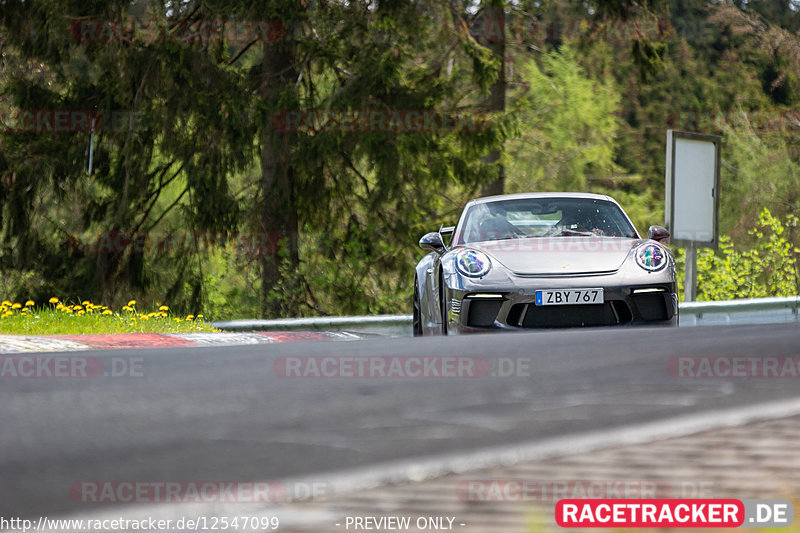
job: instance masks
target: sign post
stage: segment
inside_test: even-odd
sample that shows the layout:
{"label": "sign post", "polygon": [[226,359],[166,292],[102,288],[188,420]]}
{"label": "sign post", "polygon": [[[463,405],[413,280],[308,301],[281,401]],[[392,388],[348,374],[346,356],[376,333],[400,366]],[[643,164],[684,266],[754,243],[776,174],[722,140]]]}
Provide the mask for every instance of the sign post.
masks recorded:
{"label": "sign post", "polygon": [[695,301],[696,297],[697,266],[696,262],[697,254],[697,248],[693,245],[686,246],[685,265],[684,298],[684,302],[691,302]]}
{"label": "sign post", "polygon": [[686,248],[686,256],[684,301],[694,301],[696,297],[696,253],[698,248],[716,248],[718,244],[718,220],[721,136],[671,130],[667,130],[666,161],[665,222],[671,234],[671,242]]}

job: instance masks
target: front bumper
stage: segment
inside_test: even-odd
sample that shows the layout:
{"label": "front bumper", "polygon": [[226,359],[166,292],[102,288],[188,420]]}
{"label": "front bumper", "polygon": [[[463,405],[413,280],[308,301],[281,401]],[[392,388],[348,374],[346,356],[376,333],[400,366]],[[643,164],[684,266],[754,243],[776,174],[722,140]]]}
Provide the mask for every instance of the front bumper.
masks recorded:
{"label": "front bumper", "polygon": [[[583,278],[526,280],[525,286],[512,288],[468,287],[455,288],[447,285],[445,291],[447,309],[448,331],[452,333],[484,332],[502,330],[518,330],[536,328],[584,327],[648,325],[676,326],[678,322],[678,300],[674,281],[654,279],[652,283],[626,284],[615,284],[591,276]],[[535,290],[546,289],[573,289],[578,288],[604,288],[604,304],[561,305],[557,306],[535,306]]]}

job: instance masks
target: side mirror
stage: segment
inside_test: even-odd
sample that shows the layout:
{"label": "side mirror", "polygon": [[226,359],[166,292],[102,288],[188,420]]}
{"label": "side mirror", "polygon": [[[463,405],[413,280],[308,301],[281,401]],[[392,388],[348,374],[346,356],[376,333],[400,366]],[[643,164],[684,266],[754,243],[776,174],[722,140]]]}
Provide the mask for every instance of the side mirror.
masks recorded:
{"label": "side mirror", "polygon": [[419,242],[419,246],[423,249],[428,250],[432,250],[437,252],[441,252],[445,249],[445,245],[442,238],[441,234],[438,232],[431,232],[426,234],[421,238]]}
{"label": "side mirror", "polygon": [[669,245],[670,233],[666,228],[658,225],[651,225],[649,228],[648,235],[650,239]]}

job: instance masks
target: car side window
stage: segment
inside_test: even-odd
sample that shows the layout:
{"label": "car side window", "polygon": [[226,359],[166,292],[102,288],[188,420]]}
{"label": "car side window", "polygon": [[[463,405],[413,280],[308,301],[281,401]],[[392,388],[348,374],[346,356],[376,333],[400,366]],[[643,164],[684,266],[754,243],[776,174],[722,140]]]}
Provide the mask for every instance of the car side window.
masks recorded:
{"label": "car side window", "polygon": [[475,242],[480,240],[480,227],[482,222],[491,216],[486,206],[481,204],[472,207],[469,211],[465,222],[464,241],[466,243]]}

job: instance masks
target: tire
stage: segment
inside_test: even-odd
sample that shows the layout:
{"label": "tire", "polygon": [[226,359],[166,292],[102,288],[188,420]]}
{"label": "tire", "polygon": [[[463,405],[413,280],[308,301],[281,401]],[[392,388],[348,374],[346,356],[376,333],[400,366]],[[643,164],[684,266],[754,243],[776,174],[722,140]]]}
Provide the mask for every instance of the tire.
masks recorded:
{"label": "tire", "polygon": [[447,306],[445,298],[446,293],[443,278],[440,272],[439,284],[440,306],[442,324],[441,325],[441,331],[442,335],[447,336],[448,334]]}
{"label": "tire", "polygon": [[423,336],[421,309],[419,298],[418,281],[415,276],[414,281],[413,313],[412,325],[413,331],[413,336],[418,337]]}

